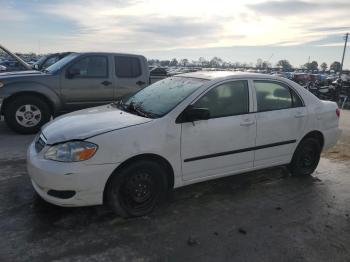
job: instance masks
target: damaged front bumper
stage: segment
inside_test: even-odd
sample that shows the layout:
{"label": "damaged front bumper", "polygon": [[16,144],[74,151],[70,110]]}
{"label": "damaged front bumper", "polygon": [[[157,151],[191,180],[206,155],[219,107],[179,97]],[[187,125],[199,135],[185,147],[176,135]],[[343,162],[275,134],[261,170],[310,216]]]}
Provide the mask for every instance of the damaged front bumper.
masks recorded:
{"label": "damaged front bumper", "polygon": [[44,159],[43,155],[45,150],[43,150],[39,153],[36,152],[35,146],[35,142],[33,142],[28,149],[27,156],[27,169],[35,191],[46,201],[59,206],[86,206],[103,204],[103,192],[107,181],[109,177],[113,172],[116,167],[116,164],[111,164],[91,165],[81,162],[66,163],[49,160]]}

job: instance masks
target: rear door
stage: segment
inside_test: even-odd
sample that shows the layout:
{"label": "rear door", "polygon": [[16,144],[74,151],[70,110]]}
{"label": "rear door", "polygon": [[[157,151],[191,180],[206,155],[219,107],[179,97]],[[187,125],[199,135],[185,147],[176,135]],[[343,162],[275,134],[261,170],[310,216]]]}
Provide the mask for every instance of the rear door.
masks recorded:
{"label": "rear door", "polygon": [[256,113],[257,126],[256,148],[254,166],[261,167],[273,165],[284,164],[290,161],[293,151],[297,142],[301,137],[304,131],[307,115],[306,109],[301,98],[294,89],[281,82],[266,80],[255,80],[254,84],[256,96],[257,114]]}
{"label": "rear door", "polygon": [[117,87],[115,91],[115,97],[120,97],[134,93],[147,86],[149,82],[149,76],[148,71],[145,70],[146,62],[138,56],[124,55],[120,54],[114,56],[114,69],[115,67],[114,73],[116,80],[116,85]]}
{"label": "rear door", "polygon": [[66,105],[70,109],[88,107],[97,105],[106,104],[114,100],[114,91],[113,80],[109,71],[110,65],[109,57],[106,55],[99,55],[88,55],[80,57],[64,70],[61,76],[61,93]]}
{"label": "rear door", "polygon": [[210,112],[210,119],[206,120],[196,121],[192,123],[182,123],[181,146],[183,180],[189,180],[202,179],[207,177],[216,176],[220,176],[252,168],[254,157],[254,150],[256,131],[255,113],[249,113],[252,109],[252,97],[249,92],[248,81],[244,80],[237,80],[219,84],[211,89],[193,104],[194,107],[204,108],[208,108]]}

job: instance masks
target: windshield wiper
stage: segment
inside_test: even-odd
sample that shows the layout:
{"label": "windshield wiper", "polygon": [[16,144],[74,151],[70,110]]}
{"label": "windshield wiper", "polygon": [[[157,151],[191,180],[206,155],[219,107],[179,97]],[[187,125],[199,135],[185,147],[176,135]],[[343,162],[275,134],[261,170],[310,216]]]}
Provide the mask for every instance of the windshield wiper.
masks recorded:
{"label": "windshield wiper", "polygon": [[149,112],[145,111],[141,106],[140,104],[136,104],[133,102],[131,102],[127,105],[122,103],[122,107],[127,111],[131,113],[133,112],[143,117],[150,118],[156,118],[157,116],[156,114]]}
{"label": "windshield wiper", "polygon": [[112,102],[111,105],[130,113],[135,113],[140,116],[148,118],[154,118],[158,117],[158,115],[150,112],[145,111],[140,105],[135,105],[135,103],[133,102],[128,103],[130,104],[124,104],[123,100],[121,98],[120,100]]}
{"label": "windshield wiper", "polygon": [[140,115],[147,118],[156,118],[157,116],[156,114],[149,112],[146,111],[140,107],[135,107],[134,110],[136,112]]}
{"label": "windshield wiper", "polygon": [[126,110],[126,107],[122,99],[118,99],[120,100],[113,101],[111,104],[111,105],[123,110]]}

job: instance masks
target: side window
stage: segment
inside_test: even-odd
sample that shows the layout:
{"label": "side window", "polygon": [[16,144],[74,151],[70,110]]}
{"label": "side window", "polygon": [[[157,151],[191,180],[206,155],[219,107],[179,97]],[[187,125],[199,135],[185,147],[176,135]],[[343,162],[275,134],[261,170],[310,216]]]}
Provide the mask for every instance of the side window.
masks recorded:
{"label": "side window", "polygon": [[291,108],[293,105],[291,93],[289,88],[285,86],[281,85],[277,83],[266,81],[255,81],[255,86],[257,99],[257,103],[258,111],[267,111],[283,109]]}
{"label": "side window", "polygon": [[208,92],[202,97],[194,104],[195,107],[204,108],[208,108],[210,112],[210,118],[213,118],[229,116],[249,113],[249,94],[248,85],[247,81],[234,81],[232,82],[224,83],[212,89]]}
{"label": "side window", "polygon": [[122,78],[133,78],[137,77],[141,75],[141,67],[139,59],[137,57],[117,56],[115,58],[115,64],[116,76]]}
{"label": "side window", "polygon": [[73,73],[76,77],[85,78],[100,78],[107,77],[108,75],[108,62],[107,57],[103,56],[89,56],[80,60],[72,66],[70,67],[69,71]]}

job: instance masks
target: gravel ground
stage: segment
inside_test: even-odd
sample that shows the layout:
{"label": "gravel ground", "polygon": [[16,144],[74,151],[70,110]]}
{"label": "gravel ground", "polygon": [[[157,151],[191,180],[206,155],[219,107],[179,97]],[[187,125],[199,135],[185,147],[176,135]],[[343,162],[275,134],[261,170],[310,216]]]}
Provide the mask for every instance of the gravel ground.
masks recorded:
{"label": "gravel ground", "polygon": [[341,113],[340,122],[341,130],[342,128],[342,133],[340,138],[338,142],[334,147],[323,153],[323,156],[330,159],[335,160],[337,160],[350,161],[350,111],[344,109]]}
{"label": "gravel ground", "polygon": [[273,168],[206,182],[175,190],[171,200],[149,216],[127,220],[117,217],[106,208],[102,206],[79,208],[61,208],[46,203],[36,196],[30,184],[25,167],[25,149],[34,137],[14,134],[0,121],[0,261],[172,261],[346,261],[350,261],[350,193],[349,160],[350,111],[343,111],[341,119],[342,137],[334,148],[324,153],[319,166],[313,176],[306,178],[291,177],[284,167]]}

